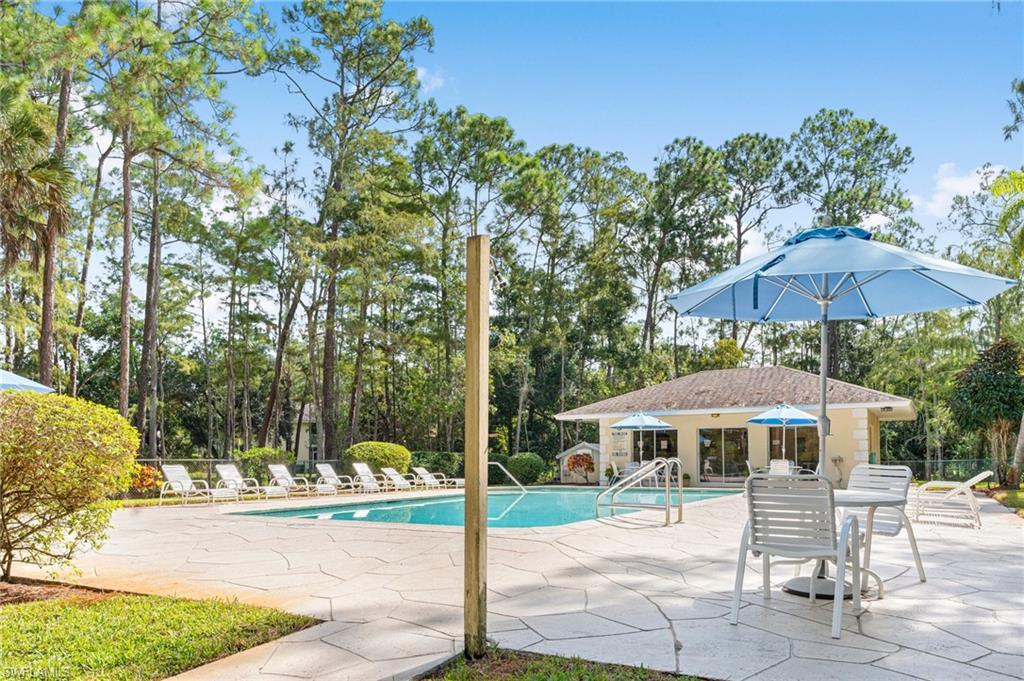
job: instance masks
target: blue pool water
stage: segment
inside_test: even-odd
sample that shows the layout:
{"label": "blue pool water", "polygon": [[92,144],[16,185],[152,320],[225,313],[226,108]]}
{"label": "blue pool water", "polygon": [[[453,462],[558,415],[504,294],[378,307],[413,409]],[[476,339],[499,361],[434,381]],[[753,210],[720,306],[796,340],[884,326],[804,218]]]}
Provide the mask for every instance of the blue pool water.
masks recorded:
{"label": "blue pool water", "polygon": [[[505,489],[490,491],[488,495],[488,524],[492,527],[535,527],[560,525],[594,518],[595,498],[603,489],[595,488],[538,487],[529,489],[527,493]],[[280,517],[459,526],[463,525],[465,507],[463,495],[459,494],[422,498],[413,497],[383,501],[264,511],[252,511],[245,514]],[[635,489],[618,494],[618,500],[623,502],[664,503],[664,491]],[[683,494],[683,504],[738,493],[739,490],[688,489]],[[629,509],[616,509],[616,515],[633,511]]]}

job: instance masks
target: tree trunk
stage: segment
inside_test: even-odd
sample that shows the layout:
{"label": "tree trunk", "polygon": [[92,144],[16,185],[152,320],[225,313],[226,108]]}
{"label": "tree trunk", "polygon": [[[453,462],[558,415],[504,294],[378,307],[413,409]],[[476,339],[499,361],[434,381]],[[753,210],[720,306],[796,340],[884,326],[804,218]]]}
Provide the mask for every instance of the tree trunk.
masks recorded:
{"label": "tree trunk", "polygon": [[152,154],[153,180],[151,202],[151,213],[145,301],[141,358],[138,370],[138,400],[136,423],[139,432],[145,434],[150,430],[148,437],[143,437],[142,449],[145,453],[148,438],[149,456],[156,457],[156,402],[150,399],[151,385],[155,387],[156,379],[156,355],[158,305],[160,281],[160,260],[162,243],[160,213],[160,163],[158,154]]}
{"label": "tree trunk", "polygon": [[122,277],[120,289],[120,316],[119,385],[118,409],[121,416],[128,417],[131,327],[130,307],[131,291],[132,222],[131,165],[132,158],[131,139],[131,127],[126,124],[121,131],[123,152],[122,175],[123,206],[122,213]]}
{"label": "tree trunk", "polygon": [[206,276],[203,260],[203,249],[200,244],[198,252],[200,295],[200,318],[202,329],[202,348],[205,378],[205,390],[207,433],[207,441],[206,450],[207,458],[213,458],[214,418],[214,403],[209,351],[209,343],[205,309],[206,290],[205,286]]}
{"label": "tree trunk", "polygon": [[359,422],[363,383],[363,370],[366,341],[366,320],[369,303],[369,286],[364,284],[361,297],[357,323],[358,325],[356,349],[353,372],[353,379],[350,393],[348,423],[348,445],[352,445],[359,441]]}
{"label": "tree trunk", "polygon": [[1017,437],[1015,451],[1013,459],[1013,470],[1015,481],[1019,483],[1022,466],[1024,468],[1024,413],[1022,414],[1020,426]]}
{"label": "tree trunk", "polygon": [[226,378],[225,386],[224,435],[222,458],[230,457],[235,445],[235,378],[233,347],[235,320],[235,298],[236,294],[235,275],[233,271],[231,279],[229,298],[228,329],[225,352]]}
{"label": "tree trunk", "polygon": [[98,162],[90,204],[90,210],[87,226],[86,241],[79,281],[79,288],[75,319],[75,327],[72,340],[72,350],[69,371],[69,389],[72,397],[77,397],[78,391],[78,377],[80,348],[85,309],[87,298],[87,288],[89,268],[94,243],[95,227],[99,212],[99,198],[102,186],[103,168],[107,157],[114,148],[113,140],[110,146],[101,153]]}
{"label": "tree trunk", "polygon": [[[38,354],[39,358],[39,380],[44,385],[53,387],[54,347],[54,308],[57,242],[64,230],[64,211],[50,211],[48,216],[44,246],[44,259]],[[63,160],[66,146],[68,113],[72,75],[72,69],[68,67],[62,70],[55,135],[54,157],[59,160]]]}
{"label": "tree trunk", "polygon": [[320,455],[327,459],[336,458],[337,440],[336,366],[337,362],[336,327],[337,311],[337,277],[335,265],[331,263],[326,284],[326,302],[324,328],[322,379],[321,397],[322,401],[323,443],[324,448]]}
{"label": "tree trunk", "polygon": [[283,319],[279,325],[273,374],[263,420],[258,437],[259,447],[267,446],[273,415],[276,407],[278,393],[283,367],[284,358],[291,327],[299,304],[304,283],[304,279],[300,279],[296,284],[288,307]]}

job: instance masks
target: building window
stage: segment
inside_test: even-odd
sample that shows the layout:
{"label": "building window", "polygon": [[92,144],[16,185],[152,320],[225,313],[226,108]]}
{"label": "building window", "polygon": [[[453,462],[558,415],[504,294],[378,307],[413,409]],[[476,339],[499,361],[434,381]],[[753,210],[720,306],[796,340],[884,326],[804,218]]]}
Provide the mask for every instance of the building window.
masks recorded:
{"label": "building window", "polygon": [[782,435],[785,430],[785,458],[791,461],[795,460],[800,467],[814,470],[818,464],[819,450],[819,439],[816,425],[783,429],[779,427],[773,427],[769,429],[769,450],[771,459],[783,458],[782,445]]}
{"label": "building window", "polygon": [[677,431],[673,430],[651,431],[632,431],[632,455],[631,460],[635,463],[640,464],[648,462],[658,457],[667,458],[676,457],[678,453],[678,438]]}
{"label": "building window", "polygon": [[310,461],[314,461],[318,459],[318,436],[316,423],[315,421],[311,421],[308,426],[307,434],[308,440],[308,458]]}
{"label": "building window", "polygon": [[743,483],[748,474],[748,432],[746,428],[701,428],[698,432],[698,443],[700,474],[701,483],[724,484]]}

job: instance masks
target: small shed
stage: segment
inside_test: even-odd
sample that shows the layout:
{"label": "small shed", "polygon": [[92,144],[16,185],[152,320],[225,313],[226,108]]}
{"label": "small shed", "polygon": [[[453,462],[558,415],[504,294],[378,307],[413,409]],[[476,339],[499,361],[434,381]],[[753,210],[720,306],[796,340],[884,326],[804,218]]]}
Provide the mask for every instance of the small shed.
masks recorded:
{"label": "small shed", "polygon": [[[600,452],[600,445],[593,443],[581,442],[560,453],[556,458],[559,464],[560,479],[563,484],[596,484],[601,476],[597,468]],[[593,463],[593,471],[569,470],[568,465],[569,458],[575,454],[588,455]]]}

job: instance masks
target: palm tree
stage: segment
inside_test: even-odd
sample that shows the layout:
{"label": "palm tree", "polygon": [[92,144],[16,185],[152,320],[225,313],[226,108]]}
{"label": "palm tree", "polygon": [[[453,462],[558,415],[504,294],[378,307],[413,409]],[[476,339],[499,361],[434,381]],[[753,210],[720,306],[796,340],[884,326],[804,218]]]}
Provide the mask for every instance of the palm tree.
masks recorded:
{"label": "palm tree", "polygon": [[[9,269],[22,257],[29,257],[34,267],[38,267],[41,256],[52,257],[55,252],[55,240],[60,238],[67,222],[68,206],[74,176],[60,157],[51,154],[51,135],[36,104],[27,97],[23,83],[9,82],[0,85],[0,252],[0,269]],[[52,290],[43,290],[43,297],[52,300],[54,283],[52,276],[45,285]],[[52,347],[53,338],[40,338],[40,346]],[[48,221],[61,227],[57,230],[50,229]],[[39,370],[49,376],[49,366]]]}

